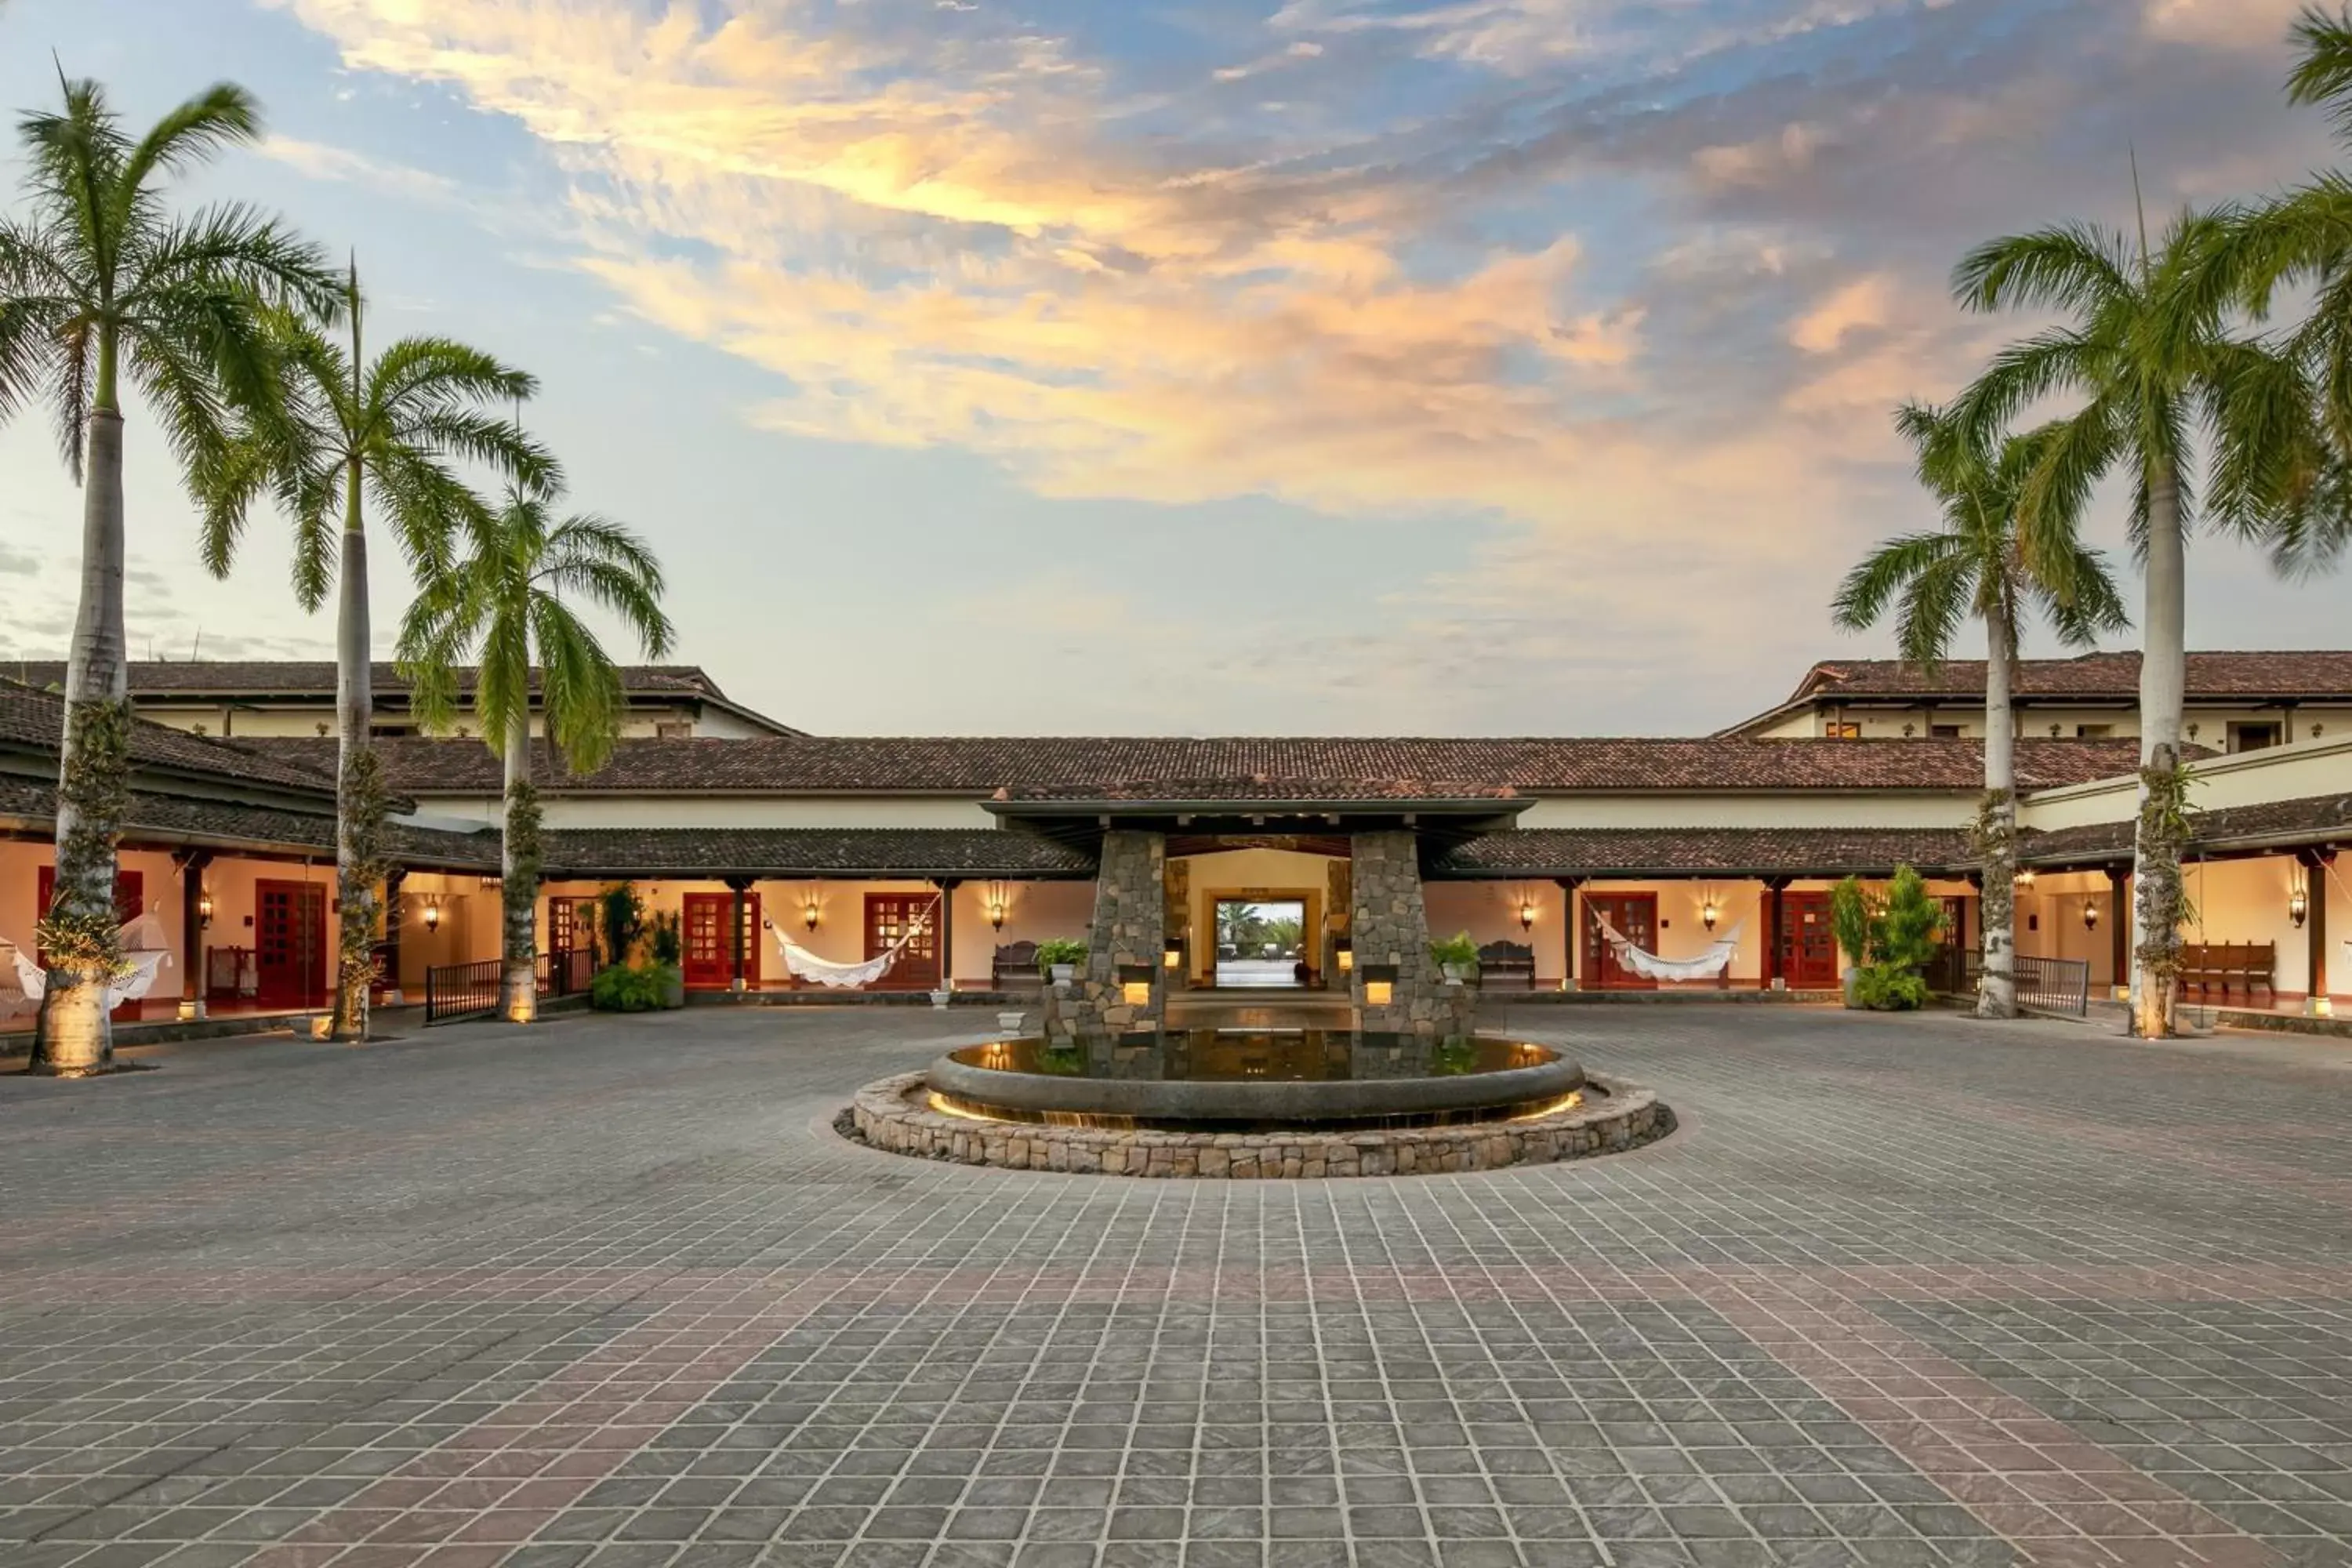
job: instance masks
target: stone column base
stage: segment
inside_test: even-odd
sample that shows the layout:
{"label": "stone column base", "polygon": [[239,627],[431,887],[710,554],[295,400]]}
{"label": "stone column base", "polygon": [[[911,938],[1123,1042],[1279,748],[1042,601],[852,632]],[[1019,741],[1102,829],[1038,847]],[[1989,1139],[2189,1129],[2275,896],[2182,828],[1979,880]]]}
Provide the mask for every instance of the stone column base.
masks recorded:
{"label": "stone column base", "polygon": [[178,1004],[177,1017],[180,1022],[203,1021],[207,1016],[205,1002],[201,998],[184,998]]}

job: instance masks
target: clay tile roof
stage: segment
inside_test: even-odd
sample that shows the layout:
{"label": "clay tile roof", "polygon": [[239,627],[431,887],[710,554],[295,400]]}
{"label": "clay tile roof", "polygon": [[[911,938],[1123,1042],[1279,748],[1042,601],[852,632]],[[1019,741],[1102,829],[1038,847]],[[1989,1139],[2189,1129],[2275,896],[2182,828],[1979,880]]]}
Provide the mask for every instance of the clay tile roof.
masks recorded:
{"label": "clay tile roof", "polygon": [[[2197,812],[2192,815],[2190,853],[2352,843],[2352,794],[2323,795]],[[2026,834],[2021,839],[2020,856],[2023,863],[2041,866],[2130,860],[2133,853],[2134,823],[2124,821]]]}
{"label": "clay tile roof", "polygon": [[1737,878],[1779,875],[1886,875],[1901,863],[1929,872],[1965,866],[1971,857],[1966,830],[1850,828],[1674,828],[1658,829],[1524,829],[1490,835],[1450,849],[1432,868],[1437,877],[1584,877],[1712,875]]}
{"label": "clay tile roof", "polygon": [[582,877],[745,875],[778,878],[862,875],[882,877],[1084,877],[1093,874],[1092,858],[1064,845],[1024,832],[1006,829],[555,829],[543,835],[544,862],[550,875]]}
{"label": "clay tile roof", "polygon": [[[2271,651],[2191,651],[2187,657],[2187,694],[2191,698],[2258,698],[2352,699],[2352,650],[2274,650]],[[1964,659],[1941,662],[1932,673],[1894,659],[1823,660],[1810,671],[1790,700],[1815,701],[1848,697],[1969,696],[1980,699],[1984,687],[1984,661]],[[2021,661],[2015,689],[2018,696],[2136,700],[2138,691],[2140,656],[2137,652],[2114,652]]]}
{"label": "clay tile roof", "polygon": [[[331,863],[337,839],[331,799],[317,812],[287,810],[234,801],[132,791],[126,810],[126,842],[136,845],[144,835],[159,835],[172,844],[255,846],[315,853]],[[465,833],[394,824],[389,826],[391,855],[403,865],[495,872],[500,865],[499,842],[494,830]],[[54,820],[55,786],[30,777],[0,775],[0,814],[43,823]]]}
{"label": "clay tile roof", "polygon": [[[1966,741],[1765,741],[1744,739],[1312,739],[781,737],[623,741],[608,766],[584,780],[563,775],[542,744],[534,766],[543,788],[634,794],[940,794],[979,800],[1063,790],[1072,798],[1150,798],[1150,792],[1220,790],[1215,798],[1323,799],[1347,790],[1382,790],[1376,798],[1442,798],[1444,789],[1473,791],[1462,798],[1582,792],[1891,790],[1971,793],[1982,785],[1980,747]],[[391,788],[412,794],[497,794],[501,787],[498,759],[479,743],[402,738],[379,743]],[[2128,773],[2137,763],[2134,742],[2023,741],[2017,749],[2020,787],[2035,789]],[[303,739],[247,742],[317,767],[331,767],[332,741]]]}
{"label": "clay tile roof", "polygon": [[[147,721],[133,721],[130,754],[134,768],[168,771],[310,793],[333,794],[331,746],[321,767],[318,759],[257,748],[253,742],[207,739]],[[61,740],[65,709],[62,697],[0,679],[0,742],[54,754]]]}
{"label": "clay tile roof", "polygon": [[[337,688],[337,666],[331,660],[133,660],[127,666],[131,696],[248,696],[291,695],[332,697]],[[698,666],[620,666],[625,691],[647,694],[667,693],[727,700],[715,680]],[[66,665],[60,660],[0,661],[0,675],[38,689],[62,688]],[[403,694],[410,689],[393,663],[381,661],[372,666],[372,685],[378,694]],[[472,669],[459,670],[459,690],[471,690]]]}

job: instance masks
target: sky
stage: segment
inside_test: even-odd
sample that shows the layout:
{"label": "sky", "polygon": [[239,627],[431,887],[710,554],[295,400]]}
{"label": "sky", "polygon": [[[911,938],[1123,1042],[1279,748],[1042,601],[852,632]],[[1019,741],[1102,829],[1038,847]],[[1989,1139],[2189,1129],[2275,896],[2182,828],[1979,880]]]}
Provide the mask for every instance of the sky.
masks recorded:
{"label": "sky", "polygon": [[[459,337],[541,378],[525,419],[565,463],[572,505],[629,522],[661,553],[680,647],[742,703],[826,733],[1667,733],[1710,730],[1780,700],[1815,658],[1886,654],[1888,637],[1834,633],[1825,609],[1838,577],[1875,540],[1933,521],[1887,417],[1902,399],[1945,399],[2024,321],[1965,315],[1949,300],[1949,268],[1973,243],[2058,220],[2129,221],[2134,150],[2156,206],[2251,195],[2331,161],[2323,121],[2283,101],[2291,0],[0,0],[0,107],[53,102],[57,70],[100,79],[136,125],[217,78],[242,81],[267,110],[269,137],[172,191],[173,202],[244,199],[278,210],[362,270],[377,342],[416,331]],[[152,428],[129,417],[130,637],[140,657],[328,657],[333,627],[293,605],[280,521],[260,519],[226,582],[197,564],[194,518]],[[79,508],[43,420],[0,429],[0,658],[57,654],[71,620]],[[2345,583],[2282,584],[2244,547],[2214,538],[2192,550],[2189,641],[2206,648],[2341,646]],[[373,586],[380,648],[412,590],[385,548]],[[2117,500],[2095,531],[2122,554]]]}

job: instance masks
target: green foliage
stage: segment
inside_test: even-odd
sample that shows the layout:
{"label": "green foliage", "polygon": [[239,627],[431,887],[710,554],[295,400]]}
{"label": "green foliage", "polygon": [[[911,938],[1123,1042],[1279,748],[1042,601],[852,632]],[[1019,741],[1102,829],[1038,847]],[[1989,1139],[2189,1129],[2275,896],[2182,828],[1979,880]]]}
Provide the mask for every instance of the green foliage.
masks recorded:
{"label": "green foliage", "polygon": [[597,900],[603,954],[610,965],[625,965],[635,955],[644,930],[645,906],[632,881],[610,883],[599,895]]}
{"label": "green foliage", "polygon": [[590,1005],[597,1010],[627,1013],[659,1010],[668,1006],[667,998],[680,976],[674,965],[657,964],[614,964],[599,972],[591,982]]}
{"label": "green foliage", "polygon": [[1915,868],[1900,865],[1883,896],[1849,876],[1836,886],[1832,900],[1832,924],[1840,945],[1856,963],[1850,1005],[1872,1010],[1915,1010],[1926,1005],[1929,992],[1920,971],[1936,956],[1942,931],[1943,910]]}
{"label": "green foliage", "polygon": [[681,916],[675,912],[660,912],[653,915],[649,922],[649,953],[655,964],[673,967],[681,963],[683,949]]}
{"label": "green foliage", "polygon": [[339,954],[334,1029],[338,1035],[359,1026],[359,1020],[343,1015],[364,1001],[366,987],[373,983],[378,886],[389,869],[386,847],[391,805],[379,758],[373,746],[351,748],[341,770],[338,807],[346,855],[339,858]]}
{"label": "green foliage", "polygon": [[[128,775],[131,715],[128,702],[97,701],[74,704],[68,710],[67,769],[60,782],[60,796],[72,809],[73,826],[57,845],[56,863],[59,868],[50,906],[37,921],[37,940],[53,967],[100,980],[114,977],[122,968],[119,912],[113,905],[113,878],[105,870],[114,863],[116,843],[128,805]],[[78,898],[82,888],[94,882],[106,890],[94,907],[84,907]],[[99,868],[96,878],[83,874],[83,868]]]}
{"label": "green foliage", "polygon": [[1053,938],[1038,943],[1036,961],[1041,972],[1049,975],[1053,966],[1063,964],[1082,966],[1086,963],[1089,951],[1087,943],[1075,939]]}
{"label": "green foliage", "polygon": [[2186,764],[2176,761],[2169,765],[2154,763],[2141,771],[2143,796],[2137,833],[2139,861],[2134,893],[2137,920],[2146,937],[2136,949],[2136,958],[2147,983],[2169,989],[2176,985],[2181,967],[2180,927],[2195,918],[2180,862],[2193,832],[2189,795],[2193,777]]}
{"label": "green foliage", "polygon": [[1478,965],[1478,945],[1465,931],[1456,933],[1453,938],[1430,942],[1429,950],[1432,959],[1440,965],[1454,967],[1465,973],[1475,972]]}

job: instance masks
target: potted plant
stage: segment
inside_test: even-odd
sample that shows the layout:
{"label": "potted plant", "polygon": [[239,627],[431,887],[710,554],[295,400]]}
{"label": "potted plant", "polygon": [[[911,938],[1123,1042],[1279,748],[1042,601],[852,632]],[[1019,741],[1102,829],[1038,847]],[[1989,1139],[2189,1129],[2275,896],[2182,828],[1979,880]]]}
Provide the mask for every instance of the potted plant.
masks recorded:
{"label": "potted plant", "polygon": [[1039,943],[1035,959],[1041,971],[1052,984],[1067,984],[1075,978],[1077,966],[1086,961],[1088,952],[1087,943],[1072,939],[1055,938]]}
{"label": "potted plant", "polygon": [[1899,866],[1885,897],[1873,897],[1852,877],[1840,883],[1832,895],[1832,920],[1840,944],[1860,961],[1843,973],[1844,1003],[1850,1008],[1880,1011],[1916,1010],[1926,1005],[1929,992],[1923,972],[1935,954],[1940,939],[1943,912],[1915,868]]}
{"label": "potted plant", "polygon": [[662,1006],[667,1009],[677,1009],[685,1006],[685,991],[682,968],[682,941],[681,918],[676,911],[653,914],[650,920],[649,951],[656,969],[663,978]]}
{"label": "potted plant", "polygon": [[1465,931],[1444,941],[1430,942],[1430,952],[1447,984],[1461,984],[1475,976],[1478,964],[1478,946]]}

